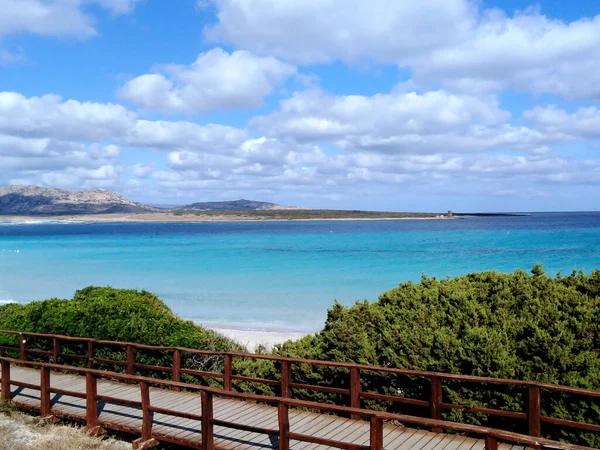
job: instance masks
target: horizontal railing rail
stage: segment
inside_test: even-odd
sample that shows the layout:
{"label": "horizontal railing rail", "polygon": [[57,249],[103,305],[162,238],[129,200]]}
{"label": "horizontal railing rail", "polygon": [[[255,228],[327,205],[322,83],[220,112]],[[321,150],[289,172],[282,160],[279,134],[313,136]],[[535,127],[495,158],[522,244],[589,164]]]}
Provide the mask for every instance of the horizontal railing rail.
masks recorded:
{"label": "horizontal railing rail", "polygon": [[[555,441],[518,434],[496,429],[447,421],[377,411],[280,397],[234,392],[199,385],[91,369],[48,363],[36,362],[4,357],[0,357],[1,376],[0,381],[0,401],[11,401],[10,384],[40,390],[40,412],[43,417],[51,414],[50,393],[57,393],[86,399],[86,428],[91,432],[101,427],[98,415],[98,401],[103,400],[140,408],[142,412],[142,422],[141,437],[137,442],[138,447],[145,447],[155,439],[152,429],[153,423],[152,412],[172,415],[178,417],[201,421],[202,450],[214,450],[214,425],[221,426],[253,432],[279,436],[279,450],[288,450],[290,440],[295,440],[346,449],[383,450],[383,422],[394,421],[429,428],[435,428],[484,437],[486,450],[497,450],[499,441],[507,442],[540,448],[555,448],[567,450],[589,450],[589,447],[562,443]],[[341,414],[353,414],[368,418],[370,423],[370,438],[368,446],[359,446],[355,444],[297,433],[290,431],[289,408],[301,408]],[[213,400],[215,396],[245,401],[258,402],[277,405],[278,417],[278,429],[260,428],[222,420],[215,419],[213,412]],[[200,392],[201,408],[201,415],[188,414],[184,412],[156,407],[150,403],[149,385]],[[115,380],[139,384],[141,401],[107,396],[98,394],[97,385],[99,379]],[[75,373],[86,377],[86,393],[63,389],[53,388],[50,384],[50,374],[52,370]],[[40,386],[11,379],[11,366],[33,367],[40,370]]]}
{"label": "horizontal railing rail", "polygon": [[[542,415],[541,406],[542,391],[551,391],[572,394],[593,399],[600,399],[600,391],[533,381],[496,378],[462,375],[359,364],[294,358],[280,356],[249,353],[193,349],[181,347],[161,346],[50,334],[21,332],[12,330],[0,330],[0,334],[19,336],[19,346],[0,345],[0,354],[11,352],[18,354],[21,361],[26,361],[28,356],[47,357],[55,364],[69,360],[86,361],[88,369],[94,369],[99,363],[123,367],[127,375],[134,375],[141,370],[165,373],[175,382],[181,382],[181,374],[221,380],[224,391],[233,392],[235,382],[240,381],[278,387],[282,398],[292,398],[294,389],[343,395],[349,397],[349,407],[365,411],[361,406],[364,399],[405,404],[427,409],[432,419],[441,420],[445,411],[456,410],[524,421],[530,437],[539,438],[544,424],[600,433],[600,424],[575,421]],[[513,411],[481,406],[476,407],[444,401],[443,381],[494,385],[527,389],[525,411]],[[361,372],[386,373],[426,379],[429,384],[429,398],[412,398],[399,395],[385,395],[377,392],[363,391],[361,383]],[[305,365],[349,370],[348,387],[324,386],[294,382],[292,376],[292,365]],[[245,376],[233,373],[232,362],[234,358],[274,361],[280,365],[279,379],[270,379]],[[200,370],[182,367],[183,355],[198,355],[223,357],[223,372]],[[136,361],[136,354],[145,351],[169,353],[170,366],[150,365]],[[96,357],[95,352],[100,347],[120,348],[124,352],[121,359],[115,359]],[[66,343],[77,343],[88,349],[85,355],[61,351]],[[29,348],[28,342],[32,338],[49,340],[49,350]],[[356,412],[350,412],[352,418],[359,418]]]}

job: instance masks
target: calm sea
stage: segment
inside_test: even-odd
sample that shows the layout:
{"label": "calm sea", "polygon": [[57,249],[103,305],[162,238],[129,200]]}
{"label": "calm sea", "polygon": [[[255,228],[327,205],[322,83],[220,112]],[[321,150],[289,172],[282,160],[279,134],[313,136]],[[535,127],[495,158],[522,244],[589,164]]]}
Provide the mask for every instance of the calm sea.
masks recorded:
{"label": "calm sea", "polygon": [[0,301],[25,302],[53,297],[69,298],[76,289],[91,285],[110,285],[115,287],[145,289],[155,292],[179,315],[214,327],[274,331],[314,331],[321,327],[328,307],[336,299],[347,305],[364,298],[376,300],[379,294],[406,280],[420,280],[421,274],[442,277],[484,270],[512,271],[518,268],[529,270],[535,263],[542,263],[550,274],[567,273],[574,269],[589,271],[600,266],[600,213],[551,213],[520,217],[495,217],[454,220],[279,222],[232,223],[53,224],[0,225]]}

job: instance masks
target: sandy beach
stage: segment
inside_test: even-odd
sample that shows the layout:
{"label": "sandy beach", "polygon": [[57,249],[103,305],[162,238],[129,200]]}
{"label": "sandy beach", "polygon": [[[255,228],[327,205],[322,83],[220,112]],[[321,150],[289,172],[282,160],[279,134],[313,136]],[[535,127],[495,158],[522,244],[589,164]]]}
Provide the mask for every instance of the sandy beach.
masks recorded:
{"label": "sandy beach", "polygon": [[160,223],[166,223],[215,222],[253,222],[276,221],[318,221],[322,220],[335,221],[364,220],[443,220],[450,219],[446,216],[440,215],[401,217],[349,217],[337,218],[333,217],[297,218],[276,218],[267,216],[261,217],[256,215],[232,214],[176,214],[168,212],[158,212],[156,213],[106,214],[78,215],[43,216],[20,216],[12,215],[0,216],[0,223],[19,224],[54,223],[149,223],[153,222]]}
{"label": "sandy beach", "polygon": [[291,340],[297,340],[305,336],[307,334],[290,332],[291,333],[263,331],[243,330],[220,328],[213,328],[213,330],[227,337],[232,339],[245,346],[250,352],[254,352],[259,345],[263,345],[266,349],[271,350],[275,344],[279,344]]}

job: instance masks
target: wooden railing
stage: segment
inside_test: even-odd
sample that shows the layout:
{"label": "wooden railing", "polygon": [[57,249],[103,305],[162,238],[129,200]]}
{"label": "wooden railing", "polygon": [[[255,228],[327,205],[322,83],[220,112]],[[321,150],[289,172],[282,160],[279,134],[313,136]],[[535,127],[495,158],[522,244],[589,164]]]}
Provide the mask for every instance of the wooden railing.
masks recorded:
{"label": "wooden railing", "polygon": [[[381,420],[396,420],[430,428],[434,431],[447,430],[466,432],[531,445],[545,441],[540,438],[542,423],[600,433],[600,425],[545,416],[541,414],[541,392],[548,391],[568,393],[592,399],[600,399],[600,391],[528,381],[469,376],[356,364],[291,358],[257,354],[201,350],[176,347],[152,346],[126,342],[108,341],[57,335],[0,330],[0,335],[16,335],[19,339],[19,346],[0,346],[0,352],[17,354],[18,358],[2,358],[12,364],[36,365],[44,375],[48,369],[68,370],[100,377],[113,377],[128,382],[139,382],[143,401],[145,385],[152,384],[178,389],[199,390],[208,394],[253,401],[258,401],[277,404],[279,408],[304,407],[342,414],[348,414],[355,418],[367,418],[378,423],[372,424],[376,431]],[[444,402],[443,381],[517,387],[527,389],[527,411],[510,411],[494,408],[474,407]],[[364,371],[396,374],[427,379],[430,385],[430,399],[426,400],[362,391],[360,373]],[[480,427],[441,420],[443,410],[461,409],[470,412],[527,421],[528,436],[503,430]],[[343,369],[349,370],[349,388],[298,383],[292,382],[292,367],[296,364]],[[280,364],[280,376],[278,380],[250,377],[234,374],[232,370],[232,358],[244,358],[275,361]],[[401,403],[430,409],[430,418],[384,413],[360,407],[362,399],[367,399]],[[182,367],[182,355],[195,355],[218,356],[223,358],[223,372],[217,372],[196,370]],[[349,399],[349,406],[343,406],[292,399],[294,389],[346,395]],[[233,381],[261,383],[279,388],[280,396],[267,396],[233,392]],[[171,367],[145,364],[136,361],[136,353],[146,351],[171,353]],[[187,383],[181,383],[181,374],[222,380],[223,390]],[[123,360],[95,357],[95,350],[101,347],[121,348],[124,353]],[[86,355],[62,352],[62,343],[81,343],[87,350]],[[171,380],[135,376],[140,369],[167,374]],[[97,364],[111,364],[124,368],[125,374],[95,370]],[[31,349],[28,344],[31,339],[48,340],[50,350]],[[61,361],[72,359],[87,365],[87,369],[57,364]],[[30,355],[51,359],[51,364],[28,361]],[[94,398],[100,398],[95,394],[88,401],[93,410]],[[2,382],[2,398],[6,400],[5,386]],[[42,374],[41,387],[48,383]],[[303,440],[291,433],[292,439]],[[280,428],[286,424],[283,416]],[[90,384],[89,389],[93,392],[94,386]]]}

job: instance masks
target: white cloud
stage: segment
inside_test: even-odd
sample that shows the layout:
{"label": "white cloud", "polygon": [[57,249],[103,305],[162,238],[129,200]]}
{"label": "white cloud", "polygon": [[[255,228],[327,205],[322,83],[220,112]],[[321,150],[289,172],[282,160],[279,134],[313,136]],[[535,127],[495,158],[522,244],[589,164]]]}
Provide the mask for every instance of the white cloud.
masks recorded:
{"label": "white cloud", "polygon": [[399,57],[413,55],[464,39],[470,29],[474,11],[465,0],[424,0],[417,2],[406,0],[372,0],[368,2],[361,0],[213,0],[217,9],[218,23],[205,29],[205,33],[209,39],[228,42],[253,51],[305,63],[321,63],[336,60],[355,62],[367,59],[379,62],[398,61]]}
{"label": "white cloud", "polygon": [[116,15],[131,13],[136,6],[142,0],[87,0],[91,3],[95,3],[103,7],[111,12]]}
{"label": "white cloud", "polygon": [[[0,92],[0,184],[14,181],[49,184],[53,181],[64,187],[109,187],[118,182],[121,172],[121,146],[149,149],[231,154],[247,138],[246,131],[222,125],[199,125],[189,122],[150,121],[138,119],[137,114],[126,109],[121,105],[65,100],[55,95],[46,95],[39,97],[26,97],[16,92]],[[136,165],[128,172],[140,177],[147,177],[154,167]]]}
{"label": "white cloud", "polygon": [[436,83],[442,81],[451,86],[463,89],[492,89],[500,90],[509,87],[514,87],[537,94],[554,93],[573,99],[600,98],[600,58],[597,51],[600,46],[600,15],[590,19],[585,18],[568,23],[548,18],[540,13],[538,9],[529,9],[510,18],[498,10],[487,11],[474,29],[470,38],[455,46],[443,46],[433,51],[410,59],[406,65],[413,69],[413,76],[416,81]]}
{"label": "white cloud", "polygon": [[283,63],[272,57],[258,57],[246,51],[236,51],[230,54],[218,47],[200,55],[192,65],[172,65],[157,66],[154,73],[139,76],[127,82],[119,92],[119,96],[142,106],[147,109],[181,113],[204,113],[214,110],[248,108],[255,108],[260,106],[264,97],[268,95],[285,80],[295,74],[296,70],[293,66]]}
{"label": "white cloud", "polygon": [[583,107],[570,114],[564,110],[552,105],[538,106],[530,110],[524,112],[524,117],[538,128],[550,133],[560,133],[571,136],[578,140],[591,139],[600,139],[600,109],[596,107]]}
{"label": "white cloud", "polygon": [[554,93],[573,99],[600,99],[600,16],[567,22],[543,16],[539,8],[530,8],[510,16],[497,9],[480,10],[476,3],[468,0],[425,0],[417,2],[409,0],[374,0],[367,2],[359,0],[211,0],[217,11],[218,22],[204,29],[208,38],[229,43],[245,49],[303,63],[326,63],[337,61],[353,64],[368,62],[396,65],[410,70],[414,80],[424,86],[435,86],[442,83],[453,88],[473,92],[497,91],[510,86],[537,94]]}
{"label": "white cloud", "polygon": [[202,151],[211,151],[227,149],[236,146],[246,138],[246,131],[233,127],[213,124],[205,125],[200,125],[190,122],[158,121],[138,120],[122,139],[123,144],[139,147],[147,147],[166,150],[175,148]]}
{"label": "white cloud", "polygon": [[378,94],[370,97],[353,95],[345,96],[333,96],[316,90],[297,93],[280,103],[280,110],[267,116],[255,118],[251,123],[265,134],[302,142],[329,139],[341,149],[351,151],[369,151],[412,154],[425,152],[430,153],[477,152],[500,148],[534,151],[551,143],[569,141],[569,137],[554,133],[544,133],[525,127],[518,127],[508,124],[511,116],[508,111],[501,109],[496,98],[491,96],[456,95],[443,90],[420,93],[396,89],[388,94]]}
{"label": "white cloud", "polygon": [[138,0],[0,0],[0,36],[26,33],[51,36],[66,36],[87,37],[94,36],[98,34],[94,26],[94,18],[85,12],[86,4],[97,4],[115,15],[128,13],[132,11]]}
{"label": "white cloud", "polygon": [[134,126],[135,120],[135,114],[128,111],[122,106],[114,104],[107,104],[69,100],[64,101],[61,97],[49,94],[39,97],[26,97],[16,92],[0,92],[0,131],[25,136],[50,136],[61,139],[102,140],[121,135]]}

